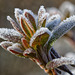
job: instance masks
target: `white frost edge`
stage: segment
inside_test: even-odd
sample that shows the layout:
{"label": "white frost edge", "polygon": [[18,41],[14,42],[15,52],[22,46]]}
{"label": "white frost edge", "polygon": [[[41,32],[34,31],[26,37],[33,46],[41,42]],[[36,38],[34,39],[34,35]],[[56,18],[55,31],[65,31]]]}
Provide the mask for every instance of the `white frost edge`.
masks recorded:
{"label": "white frost edge", "polygon": [[18,16],[19,18],[19,14],[20,16],[23,12],[21,9],[17,8],[14,9],[15,18],[17,19]]}
{"label": "white frost edge", "polygon": [[41,6],[40,7],[38,12],[38,16],[41,10],[42,11],[45,13],[46,11],[43,5]]}

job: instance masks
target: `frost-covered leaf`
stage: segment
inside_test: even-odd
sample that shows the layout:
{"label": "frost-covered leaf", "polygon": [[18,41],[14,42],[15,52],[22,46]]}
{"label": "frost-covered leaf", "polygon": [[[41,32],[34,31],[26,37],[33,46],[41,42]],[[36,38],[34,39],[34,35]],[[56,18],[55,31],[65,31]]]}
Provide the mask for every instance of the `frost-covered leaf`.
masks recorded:
{"label": "frost-covered leaf", "polygon": [[47,20],[49,14],[48,13],[44,13],[43,15],[38,22],[38,29],[41,27],[45,27],[46,23],[46,19]]}
{"label": "frost-covered leaf", "polygon": [[[53,49],[55,48],[51,48],[51,50],[49,50],[50,54],[49,58],[53,57],[52,58],[52,59],[56,59],[62,57],[56,52],[57,51]],[[72,75],[71,71],[70,71],[66,65],[61,65],[63,66],[57,67],[57,68],[63,71],[67,72]],[[51,59],[50,60],[51,62]]]}
{"label": "frost-covered leaf", "polygon": [[36,59],[36,54],[35,50],[31,49],[33,48],[29,48],[27,49],[23,52],[23,54],[24,56],[32,58],[35,57]]}
{"label": "frost-covered leaf", "polygon": [[44,7],[45,6],[40,6],[40,8],[38,12],[38,28],[43,27],[45,27],[46,21],[46,20],[49,15],[50,14],[46,13],[46,11]]}
{"label": "frost-covered leaf", "polygon": [[53,69],[63,65],[69,65],[70,64],[75,65],[75,59],[74,58],[62,57],[60,58],[54,59],[51,61],[47,63],[46,68],[51,69]]}
{"label": "frost-covered leaf", "polygon": [[20,24],[25,34],[30,38],[33,34],[33,33],[31,29],[28,24],[28,20],[25,18],[21,16],[20,19]]}
{"label": "frost-covered leaf", "polygon": [[15,8],[14,13],[15,13],[15,17],[19,25],[20,21],[20,15],[22,15],[23,11],[21,9],[17,8]]}
{"label": "frost-covered leaf", "polygon": [[8,50],[8,51],[15,55],[19,56],[23,56],[23,51],[24,53],[23,47],[18,43],[16,43],[6,49]]}
{"label": "frost-covered leaf", "polygon": [[60,37],[67,33],[69,30],[75,26],[75,16],[70,16],[72,17],[68,18],[60,23],[59,26],[58,26],[52,31],[52,35],[48,43],[48,44],[49,49],[52,45],[53,47],[54,42]]}
{"label": "frost-covered leaf", "polygon": [[54,15],[50,17],[47,21],[47,23],[46,27],[50,30],[52,31],[58,24],[59,26],[60,21],[61,23],[61,19],[60,15],[56,14],[58,15]]}
{"label": "frost-covered leaf", "polygon": [[25,9],[23,15],[30,21],[31,25],[30,26],[31,28],[35,33],[36,29],[36,21],[35,16],[32,11]]}
{"label": "frost-covered leaf", "polygon": [[9,48],[8,47],[13,45],[13,43],[8,41],[4,41],[0,43],[0,46],[5,49]]}
{"label": "frost-covered leaf", "polygon": [[24,38],[21,39],[21,40],[24,47],[26,49],[30,47],[29,44],[29,42]]}
{"label": "frost-covered leaf", "polygon": [[25,35],[22,30],[20,26],[21,25],[19,25],[9,16],[7,16],[7,20],[10,21],[10,22],[12,25],[14,29],[15,29],[23,35]]}
{"label": "frost-covered leaf", "polygon": [[35,50],[38,45],[39,45],[43,46],[48,40],[51,35],[51,32],[46,28],[42,28],[44,27],[41,28],[38,30],[36,32],[32,37],[30,41],[30,46],[32,46]]}
{"label": "frost-covered leaf", "polygon": [[22,38],[21,34],[17,32],[17,31],[13,29],[1,28],[0,29],[0,38],[2,38],[2,39],[14,42],[21,42],[21,38]]}

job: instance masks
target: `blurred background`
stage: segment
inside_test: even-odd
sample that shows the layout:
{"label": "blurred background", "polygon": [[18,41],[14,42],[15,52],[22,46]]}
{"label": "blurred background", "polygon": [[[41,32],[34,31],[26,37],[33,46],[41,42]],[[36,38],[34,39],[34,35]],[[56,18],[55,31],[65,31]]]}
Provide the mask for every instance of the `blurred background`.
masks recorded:
{"label": "blurred background", "polygon": [[[44,73],[45,72],[38,67],[40,66],[38,66],[33,62],[28,59],[19,58],[13,55],[6,51],[2,48],[0,46],[0,75],[48,75]],[[14,8],[28,9],[32,10],[36,15],[38,11],[38,10],[40,6],[40,5],[44,5],[46,9],[47,7],[51,8],[49,7],[54,7],[59,8],[61,4],[65,1],[67,0],[64,0],[0,0],[0,28],[7,28],[5,27],[10,28],[12,28],[11,24],[7,21],[6,16],[9,15],[14,19],[15,19],[14,16]],[[72,47],[70,43],[74,42],[73,41],[72,39],[69,44],[67,38],[63,37],[64,38],[60,38],[55,44],[54,47],[58,52],[60,55],[65,56],[66,54],[66,53],[70,52],[75,53],[75,42]],[[69,1],[73,3],[74,4],[75,4],[75,0],[68,0]],[[72,29],[75,30],[75,28]],[[75,35],[73,35],[74,36],[75,38]]]}

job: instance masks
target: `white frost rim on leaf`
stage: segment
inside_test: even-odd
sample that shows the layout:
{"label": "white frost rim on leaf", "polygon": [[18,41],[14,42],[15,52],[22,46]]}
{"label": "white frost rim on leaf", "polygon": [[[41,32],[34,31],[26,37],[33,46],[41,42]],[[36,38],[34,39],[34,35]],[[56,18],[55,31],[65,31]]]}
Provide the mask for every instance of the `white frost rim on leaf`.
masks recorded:
{"label": "white frost rim on leaf", "polygon": [[15,17],[17,21],[18,23],[19,21],[19,16],[22,15],[23,11],[21,9],[17,8],[15,8],[14,13],[15,13]]}
{"label": "white frost rim on leaf", "polygon": [[25,14],[26,12],[32,15],[34,19],[36,24],[37,24],[36,16],[35,15],[31,10],[25,9],[23,11],[23,15],[25,18]]}
{"label": "white frost rim on leaf", "polygon": [[7,50],[13,54],[15,54],[10,51],[11,50],[15,51],[19,53],[23,53],[25,51],[23,50],[22,50],[20,46],[22,46],[18,43],[17,43],[13,44],[13,45],[8,47]]}

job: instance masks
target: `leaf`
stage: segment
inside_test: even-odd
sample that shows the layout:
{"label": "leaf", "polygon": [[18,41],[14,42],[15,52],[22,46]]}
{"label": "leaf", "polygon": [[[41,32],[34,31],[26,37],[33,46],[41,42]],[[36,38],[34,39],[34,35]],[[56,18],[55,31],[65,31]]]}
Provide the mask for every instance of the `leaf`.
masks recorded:
{"label": "leaf", "polygon": [[[51,47],[50,54],[51,55],[53,59],[60,58],[61,56],[52,48]],[[71,71],[70,71],[66,65],[64,65],[57,67],[57,68],[63,71],[67,72],[72,75]],[[49,56],[49,58],[50,58],[50,57]]]}
{"label": "leaf", "polygon": [[8,47],[13,45],[13,43],[8,41],[4,41],[0,43],[0,46],[6,50]]}
{"label": "leaf", "polygon": [[46,20],[49,15],[48,12],[47,14],[45,9],[44,6],[41,6],[38,12],[38,29],[41,27],[45,27],[46,21]]}
{"label": "leaf", "polygon": [[75,26],[75,16],[70,16],[72,17],[68,18],[60,23],[59,26],[58,26],[52,31],[52,35],[48,43],[48,49],[50,49],[53,45],[56,40],[65,34],[72,28]]}
{"label": "leaf", "polygon": [[9,16],[7,16],[7,20],[10,21],[10,22],[12,25],[14,29],[15,29],[23,35],[25,36],[25,35],[19,25]]}
{"label": "leaf", "polygon": [[29,26],[26,18],[23,18],[21,15],[21,22],[20,20],[21,23],[20,24],[25,34],[30,38],[33,34],[33,33],[30,27]]}
{"label": "leaf", "polygon": [[20,44],[16,43],[6,49],[8,50],[8,51],[15,55],[19,56],[23,56],[23,52],[24,52],[23,48]]}
{"label": "leaf", "polygon": [[59,24],[61,21],[60,15],[56,14],[58,15],[54,15],[52,16],[48,19],[46,27],[50,30],[52,31],[58,24],[59,26]]}
{"label": "leaf", "polygon": [[42,28],[44,27],[41,28],[38,30],[36,32],[32,37],[30,41],[30,46],[32,46],[35,50],[38,45],[39,45],[43,46],[48,40],[51,34],[51,32],[46,28]]}
{"label": "leaf", "polygon": [[0,29],[0,38],[5,39],[3,40],[7,40],[13,42],[21,42],[21,37],[22,37],[20,33],[19,33],[13,29],[1,28]]}
{"label": "leaf", "polygon": [[24,38],[21,39],[21,40],[24,47],[26,49],[30,47],[29,44],[29,42]]}
{"label": "leaf", "polygon": [[46,19],[45,18],[42,24],[42,27],[45,27],[46,23]]}
{"label": "leaf", "polygon": [[50,14],[47,13],[43,14],[43,15],[38,22],[38,29],[41,27],[45,27],[46,23],[46,21],[48,17],[48,15]]}
{"label": "leaf", "polygon": [[36,30],[36,21],[35,16],[32,11],[25,9],[23,14],[30,22],[31,23],[30,26],[34,33]]}
{"label": "leaf", "polygon": [[60,58],[54,59],[51,61],[47,63],[46,68],[51,69],[53,69],[63,65],[69,65],[70,64],[75,65],[75,59],[66,57],[62,57]]}

